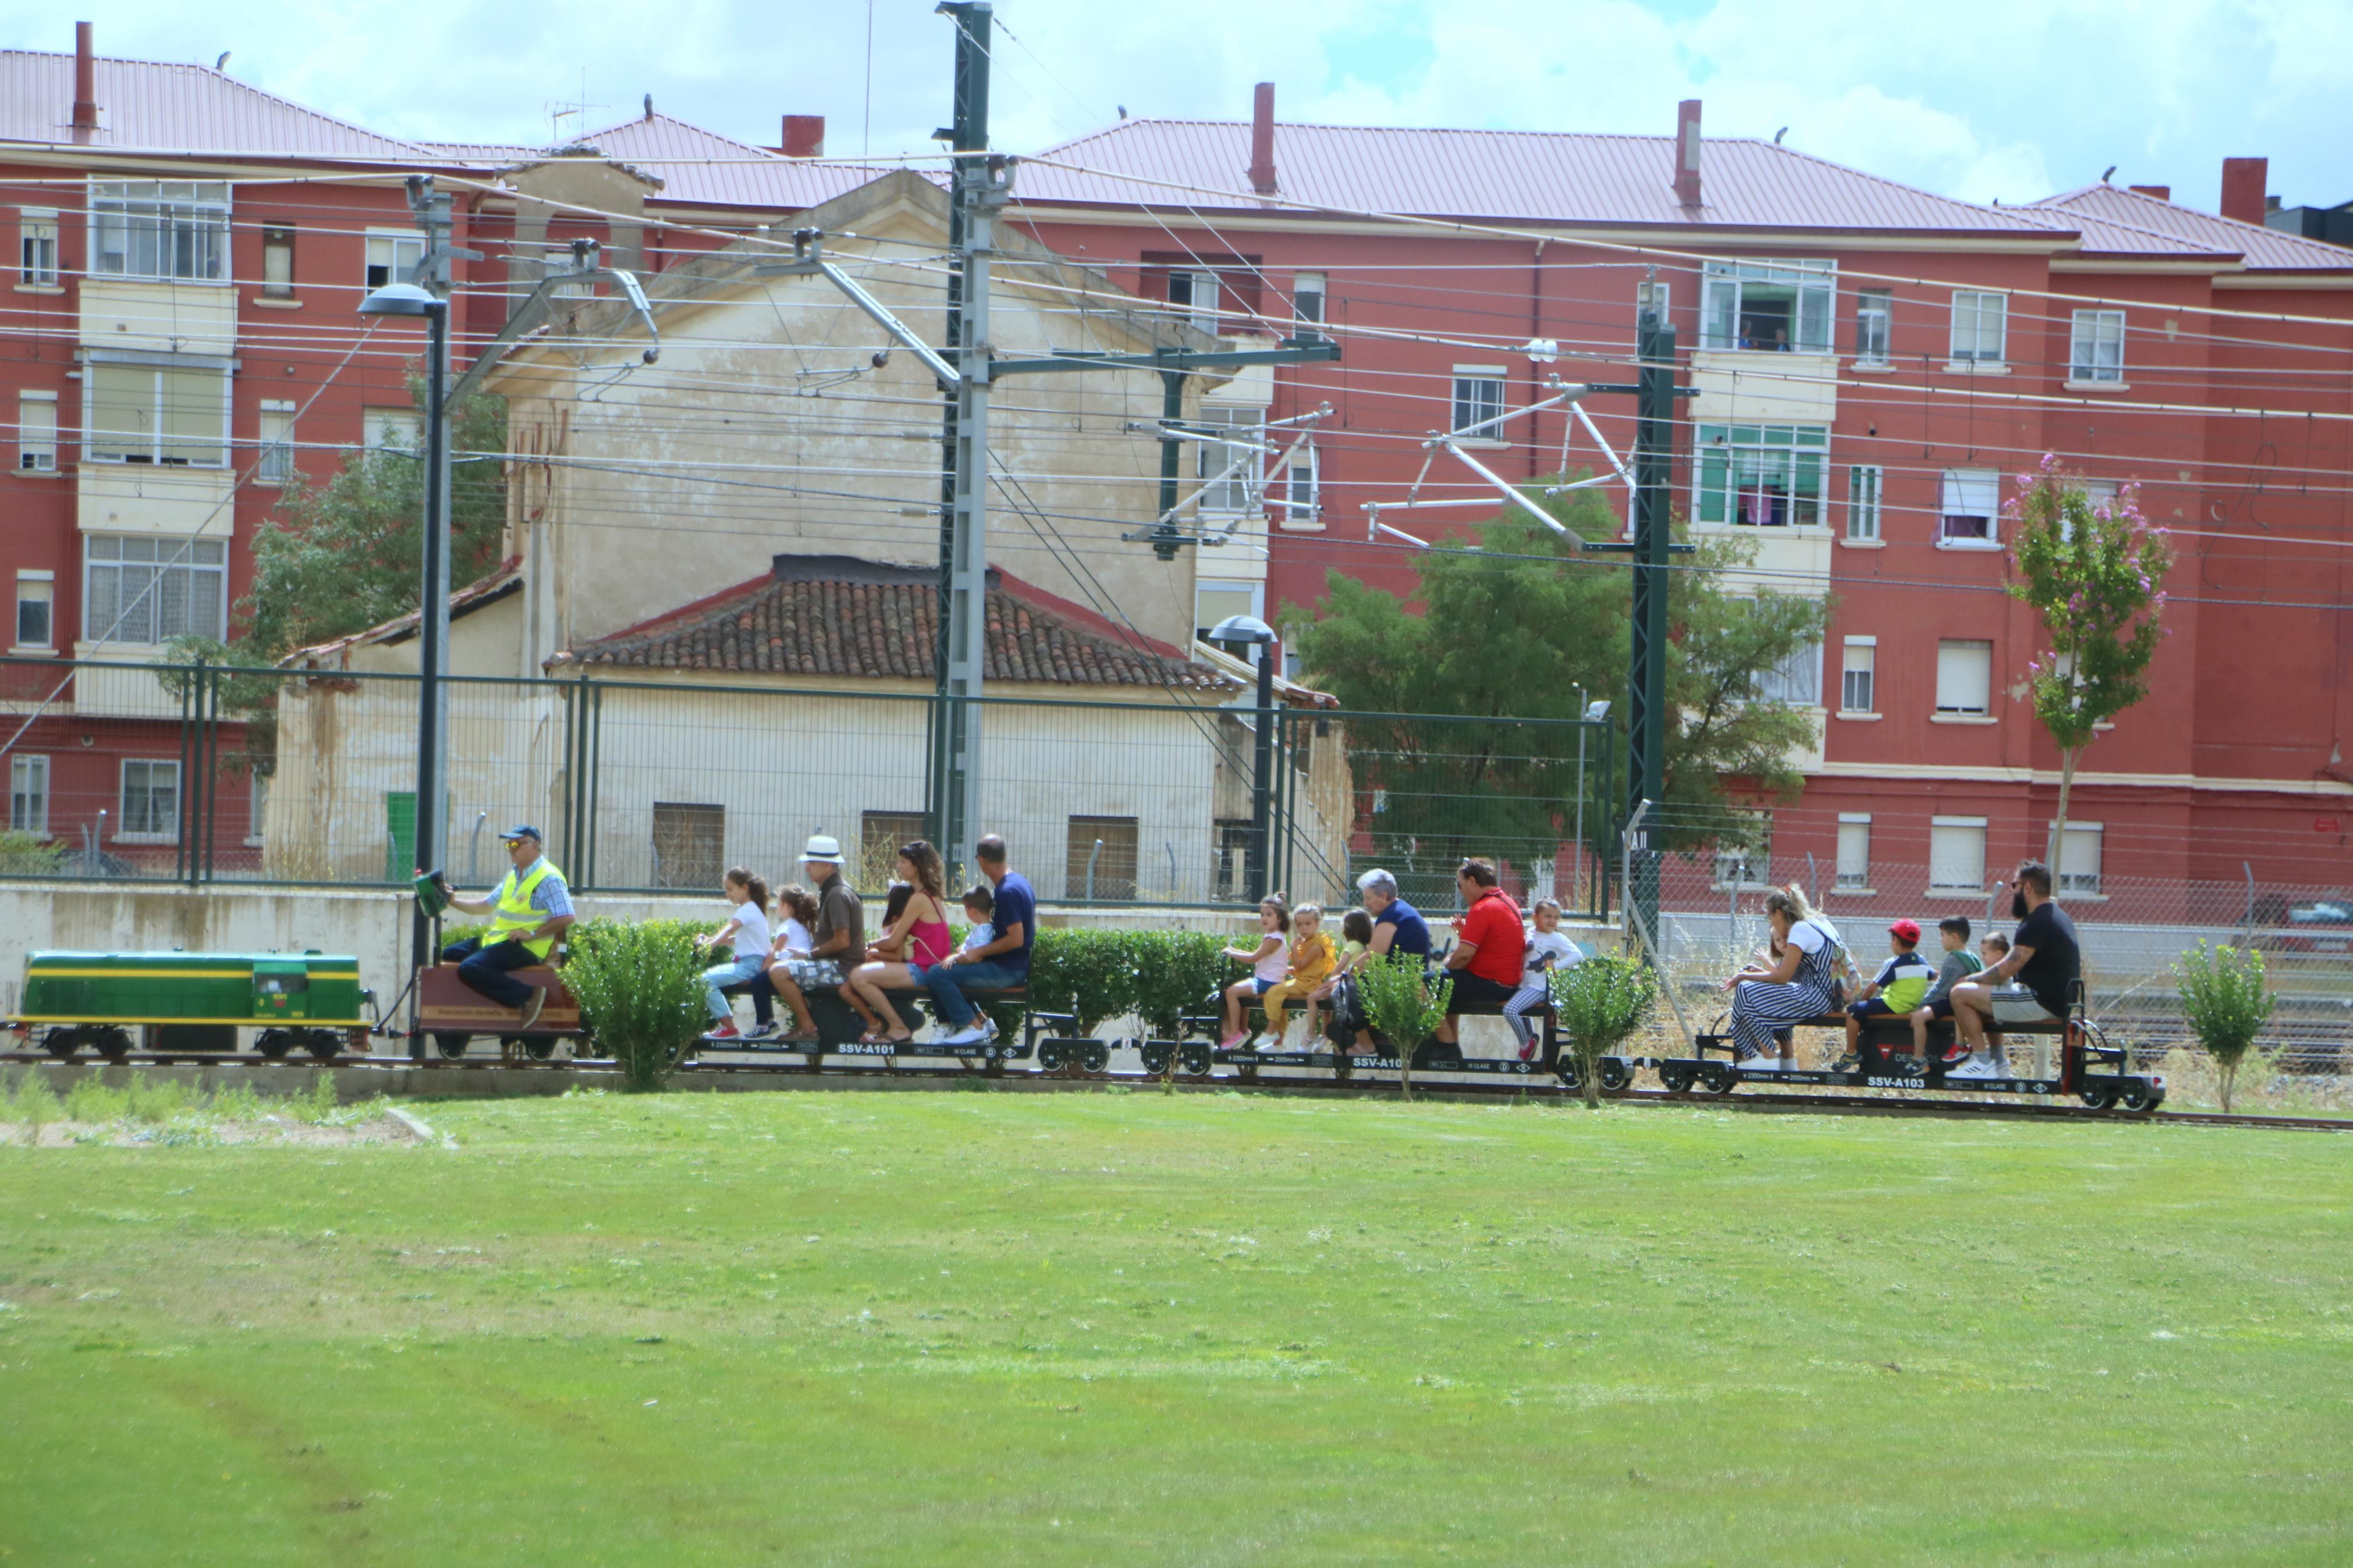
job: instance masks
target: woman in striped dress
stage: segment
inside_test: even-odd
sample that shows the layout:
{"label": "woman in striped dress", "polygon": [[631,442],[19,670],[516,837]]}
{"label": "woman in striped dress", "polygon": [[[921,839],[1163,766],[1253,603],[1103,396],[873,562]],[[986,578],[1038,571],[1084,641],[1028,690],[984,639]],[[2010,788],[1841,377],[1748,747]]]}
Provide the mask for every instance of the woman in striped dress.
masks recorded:
{"label": "woman in striped dress", "polygon": [[1746,1069],[1782,1072],[1795,1068],[1794,1047],[1785,1032],[1793,1025],[1833,1011],[1832,990],[1839,947],[1827,930],[1811,920],[1804,905],[1790,893],[1778,889],[1767,895],[1764,906],[1774,934],[1775,962],[1751,964],[1725,984],[1733,994],[1732,1027],[1736,1058]]}

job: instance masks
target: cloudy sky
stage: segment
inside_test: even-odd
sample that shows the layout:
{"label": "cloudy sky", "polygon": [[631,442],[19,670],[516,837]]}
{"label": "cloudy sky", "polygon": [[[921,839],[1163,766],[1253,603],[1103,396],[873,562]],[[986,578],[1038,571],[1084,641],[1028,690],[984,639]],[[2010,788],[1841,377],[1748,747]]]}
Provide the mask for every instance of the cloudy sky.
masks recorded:
{"label": "cloudy sky", "polygon": [[[2274,189],[2291,204],[2353,199],[2353,100],[2343,69],[2353,55],[2353,2],[2339,0],[999,0],[995,144],[1028,152],[1099,127],[1118,115],[1244,118],[1253,81],[1276,80],[1280,120],[1671,133],[1677,99],[1702,96],[1710,134],[1768,136],[1786,124],[1788,145],[1953,196],[2021,201],[2092,182],[2114,163],[2118,183],[2171,183],[2177,198],[2211,208],[2224,155],[2268,154]],[[71,8],[0,0],[0,38],[9,47],[69,50],[72,17],[93,19],[102,54],[209,63],[225,49],[237,79],[387,133],[421,139],[546,141],[554,110],[585,101],[590,125],[628,117],[649,92],[661,110],[754,143],[774,142],[783,112],[827,115],[832,154],[918,151],[946,115],[951,27],[921,0],[670,0],[659,4],[512,4],[251,0],[79,0]]]}

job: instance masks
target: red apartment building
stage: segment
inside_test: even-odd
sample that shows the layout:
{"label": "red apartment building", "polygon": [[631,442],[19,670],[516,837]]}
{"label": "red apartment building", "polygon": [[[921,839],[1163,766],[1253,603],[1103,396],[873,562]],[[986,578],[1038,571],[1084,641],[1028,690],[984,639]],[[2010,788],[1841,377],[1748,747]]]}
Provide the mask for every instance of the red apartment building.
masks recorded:
{"label": "red apartment building", "polygon": [[[1330,571],[1396,588],[1411,584],[1412,548],[1369,540],[1361,502],[1401,499],[1424,460],[1424,437],[1538,400],[1546,379],[1625,381],[1639,300],[1656,294],[1675,327],[1689,401],[1675,468],[1676,503],[1698,529],[1753,536],[1764,590],[1833,595],[1835,615],[1820,655],[1771,674],[1767,691],[1821,714],[1803,797],[1775,811],[1775,859],[1810,856],[1856,894],[1982,908],[1987,873],[2042,847],[2056,798],[2057,756],[2016,691],[2036,647],[2031,614],[2006,595],[2002,507],[2047,451],[2104,495],[2130,484],[2179,554],[2150,695],[2086,753],[2072,800],[2065,881],[2079,898],[2125,879],[2306,886],[2347,882],[2353,773],[2348,767],[2348,423],[2353,412],[2353,252],[2265,226],[2264,160],[2228,161],[2223,216],[2175,205],[2164,188],[2094,185],[2020,209],[1954,202],[1760,141],[1698,139],[1698,104],[1686,104],[1682,138],[1277,125],[1263,86],[1254,122],[1129,121],[1042,153],[1018,170],[1017,214],[1046,244],[1234,332],[1286,333],[1307,322],[1343,339],[1342,362],[1284,368],[1261,387],[1264,417],[1293,418],[1328,402],[1313,463],[1258,536],[1264,548],[1204,560],[1201,617],[1314,603]],[[1514,420],[1474,455],[1501,478],[1536,480],[1560,468],[1566,411]],[[1619,452],[1631,446],[1630,399],[1594,398],[1589,412]],[[1424,496],[1493,496],[1465,468],[1440,456]],[[1390,514],[1426,539],[1485,511]],[[1558,343],[1557,364],[1524,352],[1538,339]],[[1597,461],[1581,436],[1567,447],[1570,466]]]}
{"label": "red apartment building", "polygon": [[[812,205],[864,176],[788,162],[653,113],[588,137],[599,154],[399,142],[322,115],[200,66],[98,58],[84,23],[73,54],[0,51],[0,220],[14,229],[0,341],[0,405],[12,448],[0,518],[0,575],[9,634],[0,682],[12,827],[111,858],[113,867],[168,874],[194,855],[225,875],[254,862],[260,795],[240,769],[217,769],[212,842],[183,841],[193,781],[179,699],[144,673],[77,668],[71,659],[144,665],[175,635],[234,636],[233,607],[251,584],[251,542],[292,477],[324,478],[354,446],[407,438],[417,425],[406,382],[423,352],[421,327],[356,313],[369,289],[409,274],[424,245],[402,188],[407,174],[433,173],[455,196],[456,241],[485,255],[456,263],[460,364],[551,267],[569,267],[574,238],[597,240],[608,263],[652,269],[724,243],[724,235]],[[792,152],[822,151],[823,121],[792,116],[784,125]],[[631,167],[631,156],[658,160],[665,176]],[[623,215],[613,221],[569,210],[563,203]]]}

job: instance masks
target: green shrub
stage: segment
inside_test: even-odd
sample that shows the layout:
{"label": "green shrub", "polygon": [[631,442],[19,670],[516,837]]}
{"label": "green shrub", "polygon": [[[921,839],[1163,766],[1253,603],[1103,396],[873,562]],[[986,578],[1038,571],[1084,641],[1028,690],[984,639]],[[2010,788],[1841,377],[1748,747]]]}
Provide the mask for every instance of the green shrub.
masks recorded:
{"label": "green shrub", "polygon": [[2272,1014],[2276,1000],[2269,988],[2262,952],[2223,944],[2211,949],[2203,939],[2174,965],[2185,1018],[2195,1036],[2217,1065],[2220,1098],[2223,1112],[2230,1111],[2237,1071]]}
{"label": "green shrub", "polygon": [[28,1068],[17,1081],[14,1100],[14,1118],[26,1125],[28,1144],[37,1144],[42,1125],[60,1120],[63,1114],[63,1107],[45,1076],[36,1069]]}
{"label": "green shrub", "polygon": [[1660,999],[1655,971],[1635,957],[1600,952],[1566,969],[1551,972],[1550,985],[1560,1029],[1575,1053],[1587,1105],[1599,1108],[1599,1062],[1646,1023]]}
{"label": "green shrub", "polygon": [[121,1120],[128,1110],[128,1092],[109,1088],[95,1072],[86,1074],[70,1088],[64,1100],[69,1120],[88,1124],[106,1123]]}
{"label": "green shrub", "polygon": [[144,1073],[134,1073],[125,1093],[125,1110],[129,1120],[149,1123],[160,1123],[190,1108],[190,1096],[179,1083],[169,1079],[149,1080]]}
{"label": "green shrub", "polygon": [[1443,1021],[1454,985],[1451,978],[1441,977],[1432,982],[1425,976],[1422,959],[1419,955],[1392,953],[1370,960],[1357,971],[1365,1011],[1377,1033],[1388,1039],[1399,1060],[1401,1096],[1410,1099],[1410,1064],[1415,1052]]}
{"label": "green shrub", "polygon": [[639,1090],[659,1089],[679,1054],[692,1044],[707,1026],[702,975],[707,958],[693,946],[693,938],[709,927],[680,921],[592,921],[573,928],[564,979],[597,1045],[621,1065],[629,1088]]}
{"label": "green shrub", "polygon": [[285,1110],[297,1121],[313,1124],[324,1122],[336,1113],[339,1104],[332,1070],[320,1069],[313,1072],[309,1090],[305,1093],[289,1097],[285,1104]]}
{"label": "green shrub", "polygon": [[58,870],[69,852],[68,846],[61,842],[51,842],[43,835],[14,829],[0,831],[0,874],[29,876],[53,875]]}
{"label": "green shrub", "polygon": [[1029,991],[1031,1005],[1044,1012],[1075,1014],[1079,1036],[1091,1035],[1101,1023],[1135,1010],[1138,973],[1151,954],[1153,933],[1078,928],[1047,928],[1038,931],[1029,969]]}
{"label": "green shrub", "polygon": [[1173,1039],[1181,1036],[1183,1014],[1203,1006],[1227,979],[1229,967],[1220,954],[1227,940],[1217,933],[1182,931],[1151,931],[1130,933],[1136,957],[1136,974],[1132,1004],[1155,1038]]}

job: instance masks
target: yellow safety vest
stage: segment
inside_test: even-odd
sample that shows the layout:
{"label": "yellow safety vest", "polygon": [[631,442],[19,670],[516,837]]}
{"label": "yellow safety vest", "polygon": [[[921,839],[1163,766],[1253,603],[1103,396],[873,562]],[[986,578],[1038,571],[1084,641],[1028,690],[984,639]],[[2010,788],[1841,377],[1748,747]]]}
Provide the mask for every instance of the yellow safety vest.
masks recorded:
{"label": "yellow safety vest", "polygon": [[[543,916],[531,906],[530,896],[540,881],[552,873],[561,876],[543,853],[519,882],[516,871],[511,869],[496,891],[492,923],[484,945],[501,942],[511,931],[529,931],[543,923]],[[521,943],[538,959],[544,961],[551,954],[555,938],[552,935]]]}

